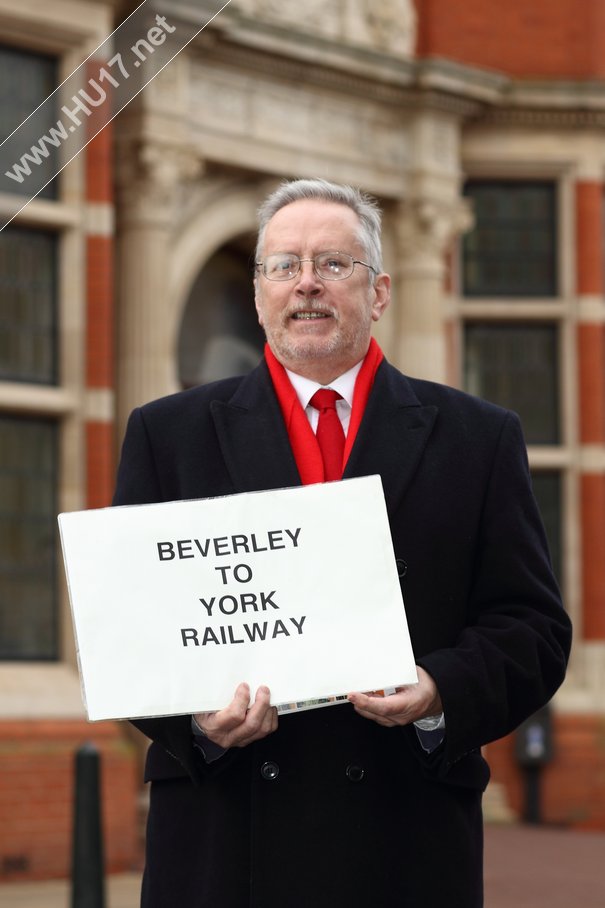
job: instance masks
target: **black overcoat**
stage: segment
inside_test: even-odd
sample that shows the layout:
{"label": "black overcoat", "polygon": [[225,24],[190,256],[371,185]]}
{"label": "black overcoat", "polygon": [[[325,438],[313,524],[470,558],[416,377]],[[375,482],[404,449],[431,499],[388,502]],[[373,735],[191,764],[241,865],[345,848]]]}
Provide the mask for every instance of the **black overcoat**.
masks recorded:
{"label": "black overcoat", "polygon": [[[447,735],[430,757],[421,748],[414,727],[385,728],[357,716],[348,704],[281,717],[275,734],[207,765],[193,744],[189,716],[142,720],[136,723],[153,741],[147,758],[146,779],[152,782],[143,901],[145,908],[446,908],[476,908],[482,904],[482,840],[481,795],[489,774],[480,746],[507,733],[550,698],[563,679],[570,643],[570,628],[550,565],[544,533],[532,493],[521,429],[515,414],[450,388],[405,377],[384,360],[379,368],[344,477],[381,474],[411,636],[417,660],[436,680],[444,706]],[[115,504],[130,504],[198,498],[297,485],[301,483],[265,362],[249,375],[182,392],[137,409],[130,418],[120,463]]]}

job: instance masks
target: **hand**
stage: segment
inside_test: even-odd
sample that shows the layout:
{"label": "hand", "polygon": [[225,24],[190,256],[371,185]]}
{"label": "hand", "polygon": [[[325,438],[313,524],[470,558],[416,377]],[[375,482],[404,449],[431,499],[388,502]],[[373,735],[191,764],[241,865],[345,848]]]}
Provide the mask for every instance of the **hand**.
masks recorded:
{"label": "hand", "polygon": [[194,713],[194,719],[209,740],[226,749],[233,747],[243,747],[255,741],[263,738],[277,729],[278,723],[277,709],[270,706],[270,690],[263,685],[257,691],[254,703],[250,707],[250,689],[247,683],[241,683],[237,688],[232,702],[224,709],[214,712]]}
{"label": "hand", "polygon": [[443,710],[440,696],[433,678],[422,668],[417,666],[418,684],[397,688],[395,694],[385,697],[381,695],[357,693],[348,694],[348,699],[353,705],[357,713],[362,716],[384,726],[407,725],[425,717],[439,715]]}

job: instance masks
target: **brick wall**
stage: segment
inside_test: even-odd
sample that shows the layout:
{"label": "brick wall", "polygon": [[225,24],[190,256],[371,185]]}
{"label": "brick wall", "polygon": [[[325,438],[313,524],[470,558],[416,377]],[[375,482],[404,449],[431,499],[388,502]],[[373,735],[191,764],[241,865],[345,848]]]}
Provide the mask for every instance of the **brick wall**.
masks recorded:
{"label": "brick wall", "polygon": [[112,388],[114,380],[114,350],[113,319],[114,279],[113,265],[114,253],[114,237],[107,236],[89,235],[87,239],[87,321],[86,344],[86,379],[88,388]]}
{"label": "brick wall", "polygon": [[0,880],[41,879],[65,877],[70,875],[76,750],[84,743],[93,742],[100,753],[102,813],[106,867],[109,873],[131,870],[140,864],[140,848],[137,809],[137,798],[139,787],[139,767],[134,747],[128,740],[124,729],[116,723],[90,724],[84,721],[37,721],[16,720],[0,722]]}
{"label": "brick wall", "polygon": [[582,624],[580,630],[585,640],[601,640],[605,639],[605,509],[605,365],[605,326],[603,322],[602,301],[605,287],[603,201],[605,188],[601,181],[578,180],[575,187],[576,237],[576,284],[579,313],[577,333],[579,439],[582,446],[584,464],[580,477],[580,501],[582,544],[581,555],[582,577]]}
{"label": "brick wall", "polygon": [[[0,880],[62,878],[70,874],[73,800],[74,763],[76,750],[84,742],[93,741],[100,751],[102,764],[102,793],[106,867],[109,872],[130,870],[140,862],[140,833],[137,815],[141,780],[140,757],[131,743],[125,726],[117,723],[90,724],[79,720],[1,720],[0,725]],[[82,455],[85,465],[85,484],[82,498],[84,507],[103,507],[110,503],[115,478],[114,377],[114,267],[113,134],[111,124],[99,132],[102,121],[96,108],[87,124],[91,141],[82,154],[85,178],[86,215],[84,241],[85,296],[80,302],[83,308],[85,331],[82,339],[86,381],[81,397],[84,428]],[[99,61],[90,61],[90,74],[98,73]]]}
{"label": "brick wall", "polygon": [[601,0],[524,0],[466,0],[458,4],[449,0],[415,0],[418,13],[418,55],[444,57],[467,64],[503,71],[515,76],[564,79],[603,78],[605,74],[605,3]]}
{"label": "brick wall", "polygon": [[[555,756],[553,762],[543,769],[541,786],[542,814],[545,823],[585,829],[605,830],[605,717],[592,715],[558,715],[554,719]],[[515,759],[514,750],[515,736],[511,735],[486,747],[486,756],[492,770],[492,779],[504,786],[510,807],[520,818],[524,811],[524,776]]]}

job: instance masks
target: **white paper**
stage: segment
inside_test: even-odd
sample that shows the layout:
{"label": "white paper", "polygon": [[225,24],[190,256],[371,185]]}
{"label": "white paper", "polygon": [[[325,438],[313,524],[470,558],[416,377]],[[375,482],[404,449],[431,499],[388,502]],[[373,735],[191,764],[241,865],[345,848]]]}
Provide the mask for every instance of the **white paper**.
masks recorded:
{"label": "white paper", "polygon": [[85,703],[90,720],[181,714],[220,709],[230,702],[238,682],[248,681],[253,694],[260,684],[269,685],[273,704],[293,703],[417,682],[417,677],[395,562],[380,476],[201,500],[121,507],[61,514],[59,520]]}

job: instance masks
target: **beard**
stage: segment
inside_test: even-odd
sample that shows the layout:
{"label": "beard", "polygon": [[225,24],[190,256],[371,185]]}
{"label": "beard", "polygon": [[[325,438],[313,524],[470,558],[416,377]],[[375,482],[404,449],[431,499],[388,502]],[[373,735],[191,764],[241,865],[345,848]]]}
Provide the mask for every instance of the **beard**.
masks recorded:
{"label": "beard", "polygon": [[[371,309],[359,313],[357,318],[351,320],[350,324],[344,324],[338,311],[326,303],[311,300],[301,301],[289,307],[277,318],[263,318],[263,326],[267,341],[279,361],[284,365],[333,359],[338,362],[354,359],[353,365],[365,356],[369,342],[372,322]],[[288,328],[294,314],[301,311],[310,312],[325,312],[333,322],[332,329],[324,336],[292,336]]]}

